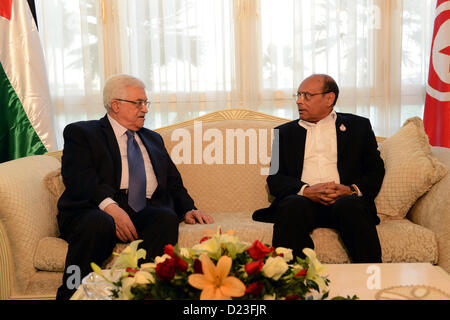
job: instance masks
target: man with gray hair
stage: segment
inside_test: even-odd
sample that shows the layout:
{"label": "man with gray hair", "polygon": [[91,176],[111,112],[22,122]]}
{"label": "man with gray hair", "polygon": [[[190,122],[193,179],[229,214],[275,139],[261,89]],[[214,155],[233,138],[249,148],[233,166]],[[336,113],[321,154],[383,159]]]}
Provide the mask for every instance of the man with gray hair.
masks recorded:
{"label": "man with gray hair", "polygon": [[150,103],[147,99],[144,83],[137,78],[127,75],[114,75],[107,80],[103,91],[104,103],[107,113],[101,120],[82,121],[70,124],[64,129],[64,145],[61,172],[66,189],[58,201],[58,223],[62,238],[69,243],[63,282],[57,293],[57,299],[69,299],[76,289],[68,287],[69,272],[68,267],[79,266],[82,278],[91,272],[90,263],[102,264],[111,254],[117,242],[127,243],[141,238],[143,242],[139,245],[147,251],[146,261],[163,254],[164,245],[178,243],[178,226],[181,221],[191,224],[200,223],[213,223],[213,219],[195,207],[194,202],[183,185],[180,174],[170,157],[159,134],[143,127]]}

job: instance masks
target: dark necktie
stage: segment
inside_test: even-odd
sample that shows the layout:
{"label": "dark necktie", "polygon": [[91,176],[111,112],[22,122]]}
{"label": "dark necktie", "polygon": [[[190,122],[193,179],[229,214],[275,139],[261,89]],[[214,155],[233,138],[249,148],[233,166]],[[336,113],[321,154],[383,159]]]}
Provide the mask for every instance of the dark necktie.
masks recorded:
{"label": "dark necktie", "polygon": [[127,141],[127,154],[129,174],[128,199],[128,203],[134,211],[138,212],[146,207],[146,178],[144,162],[143,158],[142,153],[137,142],[134,136],[135,132],[128,130],[126,132],[128,138]]}

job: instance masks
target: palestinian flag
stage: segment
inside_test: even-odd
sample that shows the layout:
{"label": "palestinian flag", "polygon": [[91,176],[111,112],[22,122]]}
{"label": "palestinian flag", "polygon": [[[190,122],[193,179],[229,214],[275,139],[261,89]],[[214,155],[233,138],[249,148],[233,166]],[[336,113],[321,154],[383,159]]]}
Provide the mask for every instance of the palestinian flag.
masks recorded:
{"label": "palestinian flag", "polygon": [[52,108],[43,53],[36,24],[33,18],[28,2],[24,0],[0,0],[0,163],[10,160],[31,155],[42,154],[56,149],[56,142],[53,123]]}

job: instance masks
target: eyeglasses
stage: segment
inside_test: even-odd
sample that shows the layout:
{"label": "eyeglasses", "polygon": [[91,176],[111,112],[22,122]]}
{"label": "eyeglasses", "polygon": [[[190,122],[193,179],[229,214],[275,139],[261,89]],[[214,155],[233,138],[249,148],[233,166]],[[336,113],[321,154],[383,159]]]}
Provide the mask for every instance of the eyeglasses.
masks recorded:
{"label": "eyeglasses", "polygon": [[308,101],[314,96],[322,94],[326,94],[331,92],[333,91],[327,91],[325,92],[316,93],[302,92],[297,92],[296,94],[292,95],[297,98],[297,100],[301,97]]}
{"label": "eyeglasses", "polygon": [[136,101],[132,101],[124,99],[120,99],[116,98],[112,100],[116,100],[124,102],[128,102],[134,104],[135,104],[138,109],[142,109],[144,105],[145,105],[148,109],[150,105],[150,101],[142,101],[140,100]]}

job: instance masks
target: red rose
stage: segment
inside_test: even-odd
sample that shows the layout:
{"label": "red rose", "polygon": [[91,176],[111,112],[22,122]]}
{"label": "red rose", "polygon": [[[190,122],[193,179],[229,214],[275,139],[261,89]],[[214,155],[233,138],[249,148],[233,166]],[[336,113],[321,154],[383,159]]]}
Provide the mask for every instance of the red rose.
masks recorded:
{"label": "red rose", "polygon": [[264,287],[264,284],[261,282],[253,282],[255,283],[251,283],[246,289],[245,293],[248,294],[252,294],[256,296],[260,296]]}
{"label": "red rose", "polygon": [[165,246],[164,249],[164,253],[169,255],[169,256],[173,257],[174,253],[174,249],[173,245],[169,244]]}
{"label": "red rose", "polygon": [[258,240],[255,240],[251,247],[247,250],[247,251],[251,257],[255,260],[259,260],[262,259],[268,254],[272,251],[271,248],[268,247],[263,244]]}
{"label": "red rose", "polygon": [[305,276],[307,273],[308,269],[306,268],[299,271],[299,272],[294,275],[297,277]]}
{"label": "red rose", "polygon": [[246,264],[245,266],[245,270],[249,276],[250,275],[260,272],[263,266],[263,262],[262,260],[258,260]]}
{"label": "red rose", "polygon": [[178,256],[175,256],[174,259],[174,261],[176,269],[183,272],[187,270],[188,268],[188,262]]}
{"label": "red rose", "polygon": [[199,259],[195,259],[194,262],[194,273],[198,273],[200,274],[204,273],[202,271],[202,265],[200,260]]}
{"label": "red rose", "polygon": [[[129,267],[127,267],[125,271],[128,273],[132,273],[135,274],[139,271],[138,269],[134,269]],[[132,277],[132,275],[128,275],[128,277]]]}
{"label": "red rose", "polygon": [[208,236],[206,236],[204,237],[200,240],[200,244],[201,243],[210,239],[212,238]]}
{"label": "red rose", "polygon": [[162,262],[157,264],[156,269],[156,274],[158,278],[162,281],[168,281],[172,280],[175,274],[175,260],[171,258],[169,258]]}

